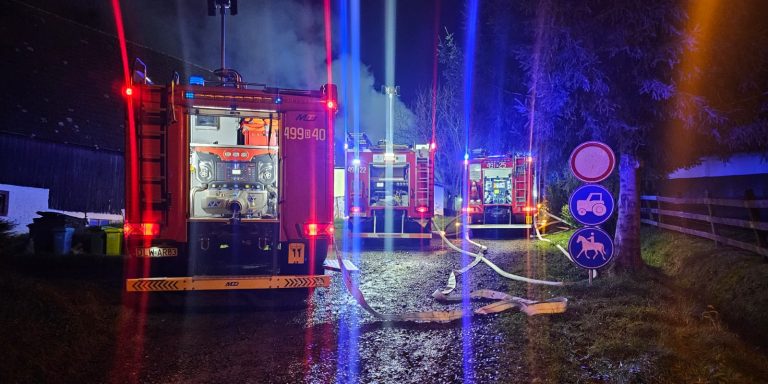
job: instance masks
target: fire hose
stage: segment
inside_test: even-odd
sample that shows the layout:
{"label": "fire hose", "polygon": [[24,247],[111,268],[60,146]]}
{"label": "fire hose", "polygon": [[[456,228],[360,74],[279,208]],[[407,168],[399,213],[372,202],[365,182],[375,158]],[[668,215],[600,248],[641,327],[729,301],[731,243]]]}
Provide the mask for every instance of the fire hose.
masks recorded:
{"label": "fire hose", "polygon": [[[534,217],[533,227],[535,231],[537,238],[541,241],[547,242],[555,245],[573,264],[573,260],[571,256],[568,251],[567,251],[559,244],[554,243],[550,240],[543,237],[540,232],[538,227],[536,224],[536,218]],[[597,270],[592,269],[587,272],[592,274],[592,278],[597,278]],[[561,221],[566,222],[556,216],[547,213],[551,216],[561,220]]]}
{"label": "fire hose", "polygon": [[[353,281],[350,273],[345,264],[343,254],[338,248],[336,242],[332,242],[339,261],[339,267],[345,287],[360,306],[377,319],[392,322],[450,322],[472,314],[485,315],[502,312],[515,307],[529,316],[544,314],[553,314],[565,312],[567,305],[567,298],[558,297],[542,301],[538,301],[517,297],[501,292],[485,289],[470,292],[468,299],[496,300],[494,302],[471,311],[462,310],[409,312],[398,314],[382,314],[369,305],[358,285]],[[438,301],[448,303],[464,301],[464,296],[452,294],[456,287],[456,275],[466,272],[481,262],[484,262],[502,276],[515,280],[537,284],[558,285],[565,285],[561,282],[555,282],[533,279],[515,275],[504,271],[487,259],[480,253],[472,253],[461,249],[446,241],[451,248],[475,258],[471,263],[458,270],[451,271],[445,289],[435,291],[432,295]],[[481,252],[486,252],[488,248],[470,240],[467,235],[466,239],[471,243],[481,248]],[[436,231],[440,236],[445,240],[444,231]]]}

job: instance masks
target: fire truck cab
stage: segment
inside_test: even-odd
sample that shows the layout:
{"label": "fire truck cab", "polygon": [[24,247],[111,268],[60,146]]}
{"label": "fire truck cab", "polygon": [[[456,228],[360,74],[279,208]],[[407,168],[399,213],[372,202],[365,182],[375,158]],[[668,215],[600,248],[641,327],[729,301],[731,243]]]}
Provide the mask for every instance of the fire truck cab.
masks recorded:
{"label": "fire truck cab", "polygon": [[418,144],[413,146],[393,144],[380,141],[374,146],[365,133],[357,135],[349,134],[346,145],[346,181],[347,191],[345,205],[352,235],[363,238],[382,238],[431,239],[431,221],[434,211],[434,160],[435,148],[434,144]]}
{"label": "fire truck cab", "polygon": [[465,162],[468,175],[468,196],[462,208],[468,217],[468,225],[470,229],[532,228],[532,216],[536,211],[533,201],[533,192],[532,157],[528,156],[502,155],[488,156],[484,150],[473,150],[471,155]]}
{"label": "fire truck cab", "polygon": [[168,85],[149,84],[145,66],[126,91],[127,113],[125,158],[126,170],[126,218],[124,228],[128,291],[156,291],[328,287],[330,277],[323,275],[323,264],[333,237],[333,121],[337,106],[335,85],[327,84],[315,90],[281,89],[246,83],[231,69],[218,74],[220,82],[192,76],[188,84],[182,84],[177,75]]}

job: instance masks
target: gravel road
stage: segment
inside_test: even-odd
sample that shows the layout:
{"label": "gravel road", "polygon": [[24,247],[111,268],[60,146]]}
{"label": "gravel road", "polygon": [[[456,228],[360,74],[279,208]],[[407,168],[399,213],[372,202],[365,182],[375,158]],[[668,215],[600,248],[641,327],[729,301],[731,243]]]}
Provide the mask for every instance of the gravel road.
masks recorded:
{"label": "gravel road", "polygon": [[[308,296],[302,292],[210,293],[153,295],[146,311],[125,308],[120,317],[119,351],[112,377],[152,383],[200,383],[215,382],[290,383],[364,382],[375,383],[532,382],[545,367],[540,365],[535,349],[527,347],[528,341],[547,327],[547,316],[529,318],[516,310],[485,316],[476,315],[448,323],[395,323],[379,321],[360,307],[346,290],[338,273],[333,273],[331,288],[317,290]],[[446,304],[435,301],[430,294],[444,285],[449,272],[470,261],[434,240],[426,247],[394,245],[393,250],[381,243],[365,244],[363,252],[352,257],[361,271],[354,273],[370,305],[382,313],[461,309],[461,304]],[[530,239],[510,240],[481,240],[490,249],[487,258],[509,272],[547,279],[546,267]],[[544,299],[557,296],[545,287],[528,285],[503,278],[481,263],[459,279],[458,292],[465,283],[473,290],[487,288],[533,299]],[[472,302],[474,309],[488,303]]]}

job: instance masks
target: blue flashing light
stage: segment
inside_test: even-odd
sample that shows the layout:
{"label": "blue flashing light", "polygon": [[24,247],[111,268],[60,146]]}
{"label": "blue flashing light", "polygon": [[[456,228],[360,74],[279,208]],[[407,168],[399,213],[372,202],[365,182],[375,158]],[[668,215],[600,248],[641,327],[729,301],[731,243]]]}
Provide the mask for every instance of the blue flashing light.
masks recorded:
{"label": "blue flashing light", "polygon": [[352,164],[355,166],[359,166],[360,164],[360,159],[356,158],[352,160]]}
{"label": "blue flashing light", "polygon": [[203,86],[205,85],[205,81],[203,77],[199,76],[190,76],[189,79],[189,84],[192,85],[198,85]]}
{"label": "blue flashing light", "polygon": [[274,99],[275,104],[280,104],[282,103],[282,99],[281,96],[278,95],[275,99],[275,101]]}
{"label": "blue flashing light", "polygon": [[194,93],[190,91],[186,91],[184,96],[185,96],[186,99],[194,99]]}
{"label": "blue flashing light", "polygon": [[464,155],[464,160],[468,160],[469,159],[469,155],[470,154],[466,153]]}

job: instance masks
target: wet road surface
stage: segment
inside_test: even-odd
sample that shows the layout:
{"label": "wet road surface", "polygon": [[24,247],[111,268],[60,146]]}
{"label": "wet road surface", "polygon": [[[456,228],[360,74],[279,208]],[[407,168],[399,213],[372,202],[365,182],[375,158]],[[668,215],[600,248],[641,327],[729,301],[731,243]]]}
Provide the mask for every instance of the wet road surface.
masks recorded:
{"label": "wet road surface", "polygon": [[[237,292],[152,295],[146,311],[126,308],[121,312],[118,354],[112,376],[152,383],[191,383],[224,382],[281,383],[376,382],[380,383],[533,382],[547,369],[531,340],[546,332],[548,316],[529,317],[515,310],[488,316],[475,316],[448,323],[388,323],[377,320],[360,307],[346,290],[338,273],[328,272],[333,275],[331,288],[318,289],[309,296],[301,292]],[[370,305],[381,313],[461,309],[461,305],[436,302],[430,294],[444,286],[450,271],[471,260],[445,247],[436,238],[429,247],[398,246],[388,251],[382,243],[368,244],[354,261],[361,271],[354,273]],[[508,272],[551,279],[531,240],[519,238],[515,240],[480,240],[490,248],[487,258]],[[531,299],[546,299],[557,295],[547,287],[530,285],[502,278],[482,263],[459,278],[459,288],[468,283],[471,290],[487,288]],[[488,303],[472,302],[472,309]]]}

